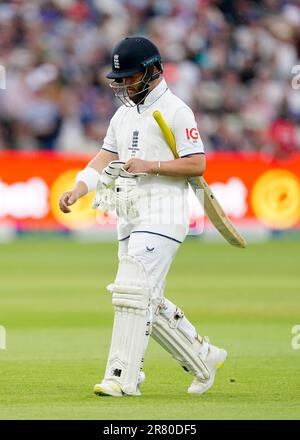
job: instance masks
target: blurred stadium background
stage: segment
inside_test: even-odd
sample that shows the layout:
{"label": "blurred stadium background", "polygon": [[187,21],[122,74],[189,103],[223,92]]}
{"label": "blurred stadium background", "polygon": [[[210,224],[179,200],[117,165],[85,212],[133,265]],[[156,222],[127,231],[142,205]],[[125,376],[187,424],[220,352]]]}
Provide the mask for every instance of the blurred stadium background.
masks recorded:
{"label": "blurred stadium background", "polygon": [[[0,340],[0,419],[69,419],[87,418],[113,419],[286,418],[299,418],[299,323],[300,124],[300,1],[190,0],[72,0],[28,1],[0,1],[0,338],[6,328],[7,341]],[[112,47],[122,37],[135,34],[148,35],[160,48],[164,62],[165,76],[170,88],[193,108],[207,153],[208,168],[205,176],[233,221],[251,243],[246,250],[238,250],[226,244],[206,221],[201,245],[198,240],[190,239],[181,246],[168,278],[166,296],[180,306],[202,334],[209,334],[212,341],[228,350],[229,358],[212,391],[199,399],[185,394],[191,378],[152,341],[146,356],[146,380],[142,399],[100,400],[91,394],[93,386],[103,375],[109,345],[113,315],[110,296],[105,293],[105,287],[116,276],[117,242],[110,242],[115,235],[115,217],[91,210],[92,195],[82,199],[68,216],[57,210],[60,192],[72,188],[75,175],[100,148],[110,118],[118,106],[105,79]],[[191,198],[191,233],[196,235],[204,215]],[[204,243],[203,239],[220,239],[221,243]],[[86,241],[109,240],[101,244]],[[84,239],[84,244],[68,238]]]}
{"label": "blurred stadium background", "polygon": [[[208,165],[206,176],[230,216],[252,238],[269,237],[270,233],[276,236],[296,231],[300,223],[300,76],[300,1],[295,1],[147,0],[27,1],[18,0],[0,3],[0,61],[2,77],[0,95],[0,240],[7,240],[24,231],[40,230],[73,231],[81,235],[94,230],[101,239],[114,229],[114,218],[101,216],[95,222],[95,213],[89,209],[90,199],[86,200],[71,216],[61,216],[57,209],[57,201],[60,191],[71,188],[74,175],[100,147],[110,119],[119,104],[112,95],[105,78],[109,66],[111,49],[118,40],[127,35],[142,34],[150,37],[160,48],[164,62],[165,76],[170,88],[193,108],[207,153]],[[202,215],[194,203],[192,207],[191,232],[196,218]],[[204,236],[211,236],[208,224]]]}

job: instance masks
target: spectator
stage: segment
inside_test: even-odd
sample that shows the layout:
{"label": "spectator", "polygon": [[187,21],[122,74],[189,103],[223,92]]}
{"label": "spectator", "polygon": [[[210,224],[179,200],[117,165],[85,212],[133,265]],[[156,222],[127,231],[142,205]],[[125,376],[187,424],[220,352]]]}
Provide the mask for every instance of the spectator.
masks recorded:
{"label": "spectator", "polygon": [[109,92],[104,73],[109,62],[111,49],[122,36],[146,33],[162,50],[166,77],[170,87],[190,105],[198,116],[202,136],[209,150],[244,151],[267,151],[276,155],[287,155],[299,148],[300,118],[300,92],[291,88],[293,65],[300,64],[300,3],[292,1],[276,2],[268,0],[259,1],[203,0],[166,0],[162,2],[155,0],[75,0],[49,0],[42,2],[28,2],[21,0],[0,2],[0,63],[6,67],[7,89],[0,91],[0,149],[61,149],[65,151],[86,151],[97,150],[101,144],[108,122],[118,105]]}

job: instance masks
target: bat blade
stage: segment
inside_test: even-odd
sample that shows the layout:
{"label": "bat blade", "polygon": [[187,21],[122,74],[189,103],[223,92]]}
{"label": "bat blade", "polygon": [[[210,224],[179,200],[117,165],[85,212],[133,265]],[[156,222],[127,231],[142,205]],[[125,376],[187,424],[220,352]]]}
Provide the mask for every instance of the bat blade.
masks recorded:
{"label": "bat blade", "polygon": [[[198,177],[188,177],[187,179],[193,190],[197,198],[203,206],[206,214],[215,227],[225,239],[229,243],[234,246],[242,248],[246,248],[246,241],[239,233],[224,211],[211,189],[202,176]],[[164,138],[175,158],[179,157],[176,148],[176,142],[173,134],[160,112],[156,110],[153,112],[153,116],[160,128]],[[203,199],[200,194],[199,190],[204,190],[204,204]]]}
{"label": "bat blade", "polygon": [[[239,233],[231,221],[227,216],[211,189],[204,179],[205,178],[199,177],[189,177],[188,181],[192,188],[197,198],[203,205],[206,214],[211,222],[224,238],[232,245],[237,247],[246,248],[246,241]],[[204,202],[201,196],[201,192],[199,195],[199,190],[203,190],[204,194]]]}

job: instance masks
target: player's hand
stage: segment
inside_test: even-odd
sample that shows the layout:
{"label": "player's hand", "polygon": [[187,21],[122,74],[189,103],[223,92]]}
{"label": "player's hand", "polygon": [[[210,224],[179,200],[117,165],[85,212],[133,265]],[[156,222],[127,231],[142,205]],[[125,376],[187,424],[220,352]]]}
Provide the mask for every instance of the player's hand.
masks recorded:
{"label": "player's hand", "polygon": [[63,193],[60,198],[59,202],[59,206],[60,210],[64,213],[70,213],[71,211],[72,210],[68,207],[74,204],[79,198],[80,197],[77,191],[72,190],[74,191],[68,191]]}
{"label": "player's hand", "polygon": [[123,169],[131,173],[151,173],[153,168],[153,162],[134,158],[133,158],[129,160],[123,165]]}

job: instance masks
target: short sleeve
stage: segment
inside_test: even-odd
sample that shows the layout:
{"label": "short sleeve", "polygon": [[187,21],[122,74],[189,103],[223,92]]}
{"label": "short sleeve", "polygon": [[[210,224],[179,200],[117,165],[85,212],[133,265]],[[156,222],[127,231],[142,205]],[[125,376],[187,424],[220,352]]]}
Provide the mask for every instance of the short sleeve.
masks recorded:
{"label": "short sleeve", "polygon": [[103,150],[118,154],[117,143],[116,135],[115,134],[114,121],[114,117],[113,117],[110,122],[105,138],[104,137],[102,148]]}
{"label": "short sleeve", "polygon": [[180,157],[183,157],[194,154],[204,154],[204,147],[198,130],[196,121],[192,110],[187,107],[182,107],[177,110],[174,116],[173,123],[173,130],[176,142],[177,150]]}

